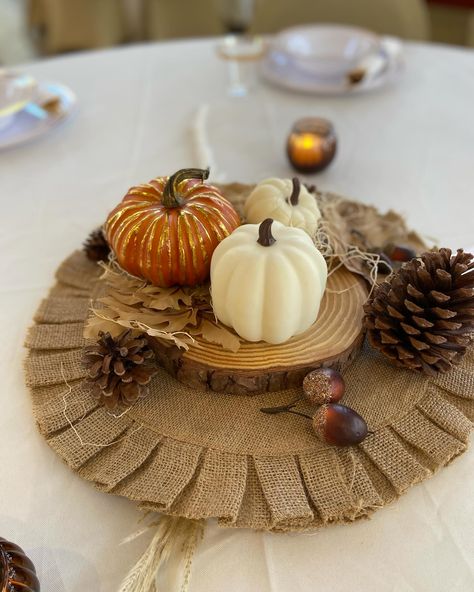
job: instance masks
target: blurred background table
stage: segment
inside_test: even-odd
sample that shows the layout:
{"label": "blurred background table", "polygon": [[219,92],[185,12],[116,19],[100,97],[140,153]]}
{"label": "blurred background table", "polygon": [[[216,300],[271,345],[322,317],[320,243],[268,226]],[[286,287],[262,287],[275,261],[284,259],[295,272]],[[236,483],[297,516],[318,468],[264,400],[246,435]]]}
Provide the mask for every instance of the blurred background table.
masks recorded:
{"label": "blurred background table", "polygon": [[[25,61],[29,56],[54,54],[79,50],[99,48],[132,42],[218,35],[225,30],[218,14],[218,7],[224,0],[134,0],[32,0],[0,0],[0,64],[13,64]],[[370,29],[381,34],[398,36],[405,39],[440,42],[474,47],[474,0],[350,0],[293,0],[290,6],[286,0],[256,0],[251,32],[262,34],[273,34],[284,28],[305,23],[336,23],[354,25]],[[248,4],[250,0],[227,0],[234,3]]]}
{"label": "blurred background table", "polygon": [[[321,98],[280,91],[260,82],[247,99],[230,101],[225,94],[227,79],[226,64],[216,59],[215,40],[198,40],[109,50],[47,60],[26,68],[39,79],[58,80],[70,86],[79,96],[79,111],[73,119],[40,141],[0,154],[1,327],[0,362],[2,380],[0,426],[0,535],[21,544],[34,560],[45,592],[112,592],[149,541],[150,533],[125,546],[117,543],[136,529],[138,513],[133,503],[98,492],[77,477],[51,451],[36,430],[22,373],[23,338],[36,308],[51,284],[56,266],[98,225],[131,185],[195,163],[191,129],[200,105],[208,105],[209,136],[218,164],[229,180],[255,181],[266,175],[290,176],[283,142],[296,117],[319,114],[332,120],[339,134],[340,150],[332,166],[311,180],[320,186],[406,215],[409,224],[446,246],[474,248],[473,143],[474,60],[472,51],[412,43],[406,46],[406,71],[398,84],[371,94]],[[210,523],[194,560],[190,592],[255,591],[264,592],[331,591],[464,592],[473,589],[474,554],[473,453],[468,453],[426,482],[413,488],[395,504],[378,512],[370,521],[328,528],[314,534],[280,535],[221,529]]]}

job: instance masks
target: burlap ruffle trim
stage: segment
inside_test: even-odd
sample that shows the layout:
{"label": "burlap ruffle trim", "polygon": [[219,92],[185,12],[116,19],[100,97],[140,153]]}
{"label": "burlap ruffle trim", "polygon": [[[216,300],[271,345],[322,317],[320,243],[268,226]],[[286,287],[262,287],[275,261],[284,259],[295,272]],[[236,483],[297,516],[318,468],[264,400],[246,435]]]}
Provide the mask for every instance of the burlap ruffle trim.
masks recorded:
{"label": "burlap ruffle trim", "polygon": [[463,366],[426,384],[426,389],[419,402],[402,417],[372,434],[359,446],[348,449],[326,448],[310,453],[270,456],[235,454],[184,442],[159,434],[125,414],[114,418],[83,389],[82,382],[85,373],[80,364],[83,326],[90,305],[91,293],[100,271],[80,253],[74,253],[57,271],[57,284],[40,307],[27,337],[26,381],[32,392],[33,409],[41,432],[49,444],[74,471],[103,491],[127,497],[144,507],[192,519],[217,518],[221,525],[280,531],[312,529],[334,522],[352,521],[366,516],[395,499],[411,486],[427,478],[466,449],[474,415],[474,350],[470,351]]}

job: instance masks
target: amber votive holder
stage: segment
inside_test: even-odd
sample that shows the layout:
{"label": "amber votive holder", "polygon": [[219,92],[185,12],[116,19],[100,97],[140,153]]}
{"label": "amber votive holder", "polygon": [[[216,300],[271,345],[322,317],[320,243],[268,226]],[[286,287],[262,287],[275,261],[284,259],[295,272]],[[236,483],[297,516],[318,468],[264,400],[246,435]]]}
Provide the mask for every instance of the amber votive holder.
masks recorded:
{"label": "amber votive holder", "polygon": [[298,171],[302,173],[314,173],[325,169],[331,162],[335,156],[337,145],[337,138],[335,132],[334,127],[330,121],[322,118],[312,117],[308,117],[299,120],[294,124],[287,141],[287,154],[291,164]]}

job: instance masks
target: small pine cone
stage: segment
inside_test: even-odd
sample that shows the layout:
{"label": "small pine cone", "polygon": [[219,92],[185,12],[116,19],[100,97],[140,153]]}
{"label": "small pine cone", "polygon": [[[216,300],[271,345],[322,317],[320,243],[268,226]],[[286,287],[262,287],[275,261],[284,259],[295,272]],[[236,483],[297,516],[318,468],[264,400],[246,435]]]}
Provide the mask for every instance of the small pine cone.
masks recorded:
{"label": "small pine cone", "polygon": [[99,227],[90,233],[90,234],[83,244],[83,249],[89,260],[96,261],[107,261],[110,252],[110,248],[105,238],[102,228]]}
{"label": "small pine cone", "polygon": [[370,344],[399,366],[433,375],[439,372],[445,372],[460,361],[471,341],[471,336],[474,330],[474,256],[459,249],[454,256],[449,248],[437,251],[427,252],[403,265],[401,269],[375,288],[371,298],[364,307],[366,315],[365,319]]}
{"label": "small pine cone", "polygon": [[109,409],[114,409],[120,405],[129,406],[136,402],[138,398],[145,396],[148,391],[146,386],[158,369],[153,365],[154,351],[150,349],[146,335],[132,336],[130,330],[125,330],[115,339],[108,333],[100,332],[97,343],[85,348],[83,356],[83,365],[88,371],[86,382],[90,384],[92,393]]}

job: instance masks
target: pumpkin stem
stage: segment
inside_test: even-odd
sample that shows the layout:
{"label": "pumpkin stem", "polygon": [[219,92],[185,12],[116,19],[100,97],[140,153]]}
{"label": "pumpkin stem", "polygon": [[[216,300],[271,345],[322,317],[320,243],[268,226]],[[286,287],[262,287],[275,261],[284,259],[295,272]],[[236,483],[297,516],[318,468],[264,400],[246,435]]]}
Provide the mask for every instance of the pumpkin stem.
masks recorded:
{"label": "pumpkin stem", "polygon": [[291,195],[289,199],[290,202],[292,206],[294,206],[298,205],[301,186],[300,180],[296,177],[292,177],[292,182],[293,186]]}
{"label": "pumpkin stem", "polygon": [[188,168],[179,170],[171,176],[169,178],[164,188],[163,193],[162,204],[166,207],[177,207],[181,205],[180,195],[178,188],[180,183],[189,179],[198,179],[202,182],[209,177],[209,169]]}
{"label": "pumpkin stem", "polygon": [[268,247],[275,243],[276,241],[271,232],[271,227],[273,223],[273,219],[267,218],[260,224],[259,229],[259,237],[257,241],[259,244],[265,247]]}

